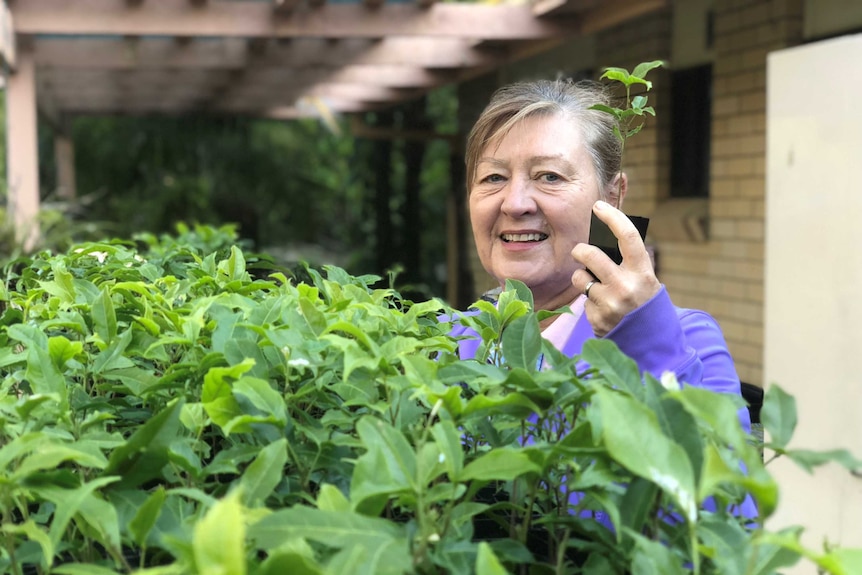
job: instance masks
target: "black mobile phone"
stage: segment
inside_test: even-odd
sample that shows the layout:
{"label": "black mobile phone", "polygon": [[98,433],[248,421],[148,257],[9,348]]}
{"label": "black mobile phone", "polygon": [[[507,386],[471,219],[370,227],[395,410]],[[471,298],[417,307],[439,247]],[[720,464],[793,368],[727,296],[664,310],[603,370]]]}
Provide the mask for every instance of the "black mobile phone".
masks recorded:
{"label": "black mobile phone", "polygon": [[[608,226],[592,212],[591,219],[589,237],[588,243],[598,247],[605,253],[618,265],[622,262],[622,255],[619,249],[618,241]],[[649,221],[646,217],[627,215],[635,226],[640,234],[642,240],[645,240]]]}

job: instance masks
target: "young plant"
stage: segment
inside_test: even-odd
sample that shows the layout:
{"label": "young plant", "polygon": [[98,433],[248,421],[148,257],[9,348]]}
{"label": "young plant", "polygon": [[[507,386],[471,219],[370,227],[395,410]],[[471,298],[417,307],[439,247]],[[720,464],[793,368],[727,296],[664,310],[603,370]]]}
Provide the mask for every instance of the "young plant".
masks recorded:
{"label": "young plant", "polygon": [[[644,78],[650,70],[664,65],[662,61],[652,61],[639,64],[631,73],[622,68],[608,67],[600,78],[620,82],[625,89],[625,98],[623,107],[614,107],[602,104],[593,105],[590,109],[606,113],[614,117],[616,121],[613,126],[613,132],[620,142],[620,164],[617,181],[617,195],[622,196],[623,174],[622,159],[627,139],[638,133],[643,127],[645,114],[655,116],[654,108],[647,106],[647,96],[640,94],[632,97],[632,86],[636,84],[643,85],[648,92],[652,87],[652,83]],[[591,214],[589,243],[598,247],[618,265],[623,261],[616,237],[606,224],[594,214]],[[629,215],[629,218],[639,231],[641,238],[645,240],[649,219],[645,217]]]}
{"label": "young plant", "polygon": [[618,125],[614,127],[614,133],[621,143],[623,153],[627,139],[635,135],[643,128],[645,115],[655,116],[655,111],[653,107],[647,105],[648,98],[644,93],[632,97],[632,86],[637,85],[643,86],[646,93],[652,88],[652,82],[646,79],[647,72],[665,65],[661,60],[639,63],[630,74],[625,68],[613,67],[606,68],[600,79],[618,82],[625,88],[625,98],[622,107],[614,107],[598,104],[590,108],[607,113],[616,118]]}

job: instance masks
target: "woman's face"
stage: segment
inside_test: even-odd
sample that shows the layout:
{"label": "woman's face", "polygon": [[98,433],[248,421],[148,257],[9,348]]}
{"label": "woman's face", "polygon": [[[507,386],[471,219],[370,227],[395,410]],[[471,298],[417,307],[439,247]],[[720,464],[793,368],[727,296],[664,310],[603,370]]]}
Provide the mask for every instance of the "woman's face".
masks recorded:
{"label": "woman's face", "polygon": [[531,288],[537,309],[554,309],[570,303],[577,296],[571,282],[572,273],[581,266],[569,254],[576,244],[588,241],[591,207],[600,197],[600,187],[579,126],[573,121],[561,115],[530,117],[517,124],[501,139],[491,142],[480,155],[475,176],[470,188],[469,204],[471,223],[479,257],[486,270],[502,284],[507,279],[520,280]]}

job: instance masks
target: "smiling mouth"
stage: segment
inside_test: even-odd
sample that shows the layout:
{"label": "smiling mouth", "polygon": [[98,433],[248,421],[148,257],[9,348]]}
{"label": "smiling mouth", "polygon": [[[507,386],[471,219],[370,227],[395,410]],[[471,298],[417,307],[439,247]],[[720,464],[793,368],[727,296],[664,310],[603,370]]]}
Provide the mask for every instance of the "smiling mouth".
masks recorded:
{"label": "smiling mouth", "polygon": [[538,233],[531,233],[527,234],[501,234],[500,238],[506,243],[523,242],[537,242],[542,241],[548,238],[548,234]]}

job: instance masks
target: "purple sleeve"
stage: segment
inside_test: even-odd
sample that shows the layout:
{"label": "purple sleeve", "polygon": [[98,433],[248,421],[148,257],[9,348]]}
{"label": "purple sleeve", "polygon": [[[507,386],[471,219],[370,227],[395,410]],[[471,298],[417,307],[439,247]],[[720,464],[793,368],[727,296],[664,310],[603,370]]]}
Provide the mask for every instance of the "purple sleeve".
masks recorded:
{"label": "purple sleeve", "polygon": [[[712,316],[703,311],[677,308],[672,303],[666,290],[663,286],[659,293],[641,307],[628,314],[606,337],[615,342],[624,353],[636,361],[641,370],[648,372],[657,377],[668,371],[673,372],[681,383],[722,393],[730,393],[741,397],[741,387],[735,366],[720,328]],[[750,432],[750,420],[747,408],[740,408],[739,419],[746,432]]]}
{"label": "purple sleeve", "polygon": [[[606,337],[615,342],[623,352],[636,361],[641,370],[659,377],[666,371],[674,372],[681,383],[722,393],[730,393],[741,397],[741,387],[734,363],[721,330],[714,318],[704,311],[675,308],[663,286],[661,291],[644,305],[627,315]],[[753,499],[749,494],[735,512],[746,518],[757,518],[758,512]],[[747,434],[751,432],[750,416],[747,407],[742,407],[738,412],[739,421]],[[703,507],[708,510],[715,510],[715,502],[708,499]]]}

